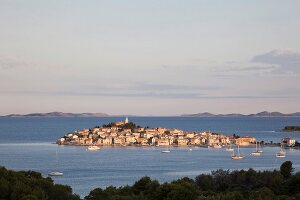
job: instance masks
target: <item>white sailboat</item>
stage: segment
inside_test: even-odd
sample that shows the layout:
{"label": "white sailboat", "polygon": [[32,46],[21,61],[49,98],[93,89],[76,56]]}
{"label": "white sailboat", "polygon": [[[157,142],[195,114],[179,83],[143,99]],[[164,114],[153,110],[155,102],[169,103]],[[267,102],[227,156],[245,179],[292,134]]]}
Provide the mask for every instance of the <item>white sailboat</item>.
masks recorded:
{"label": "white sailboat", "polygon": [[226,151],[231,152],[235,150],[233,149],[231,143],[229,147],[230,148],[226,148]]}
{"label": "white sailboat", "polygon": [[99,147],[95,145],[90,145],[92,146],[88,146],[87,150],[92,151],[100,150],[100,147]]}
{"label": "white sailboat", "polygon": [[236,154],[235,155],[234,150],[232,156],[230,157],[234,160],[239,160],[244,159],[244,156],[241,155],[239,149],[239,144],[238,147],[238,153]]}
{"label": "white sailboat", "polygon": [[261,147],[261,145],[262,144],[258,143],[258,152],[263,153],[263,151]]}
{"label": "white sailboat", "polygon": [[168,139],[168,145],[169,143],[167,150],[164,150],[160,152],[163,153],[170,153],[171,152],[170,149],[171,142],[170,144],[170,139]]}
{"label": "white sailboat", "polygon": [[256,156],[260,156],[262,152],[260,152],[262,151],[258,149],[258,145],[256,141],[256,150],[253,151],[252,150],[251,155]]}
{"label": "white sailboat", "polygon": [[[58,171],[52,171],[48,173],[48,176],[63,176],[63,173]],[[56,149],[56,163],[57,167],[55,168],[58,168],[58,153]]]}
{"label": "white sailboat", "polygon": [[282,158],[286,157],[286,153],[283,148],[282,143],[281,146],[280,150],[276,153],[276,157],[281,158]]}
{"label": "white sailboat", "polygon": [[169,147],[165,150],[162,150],[161,153],[170,153],[171,151],[170,152],[170,147],[168,146]]}
{"label": "white sailboat", "polygon": [[217,148],[218,149],[222,148],[222,146],[218,144],[213,145],[213,148]]}
{"label": "white sailboat", "polygon": [[47,174],[50,176],[63,176],[63,173],[62,172],[54,171]]}

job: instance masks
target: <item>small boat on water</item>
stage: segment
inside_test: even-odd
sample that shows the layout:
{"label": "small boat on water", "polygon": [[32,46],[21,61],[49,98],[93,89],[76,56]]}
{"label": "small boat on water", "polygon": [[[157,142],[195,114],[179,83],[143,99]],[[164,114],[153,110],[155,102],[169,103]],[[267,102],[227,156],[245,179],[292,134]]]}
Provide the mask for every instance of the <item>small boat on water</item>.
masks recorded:
{"label": "small boat on water", "polygon": [[256,150],[252,151],[251,154],[251,155],[256,156],[260,156],[262,152],[262,150],[260,150],[259,151],[258,146],[256,141]]}
{"label": "small boat on water", "polygon": [[282,158],[286,157],[286,153],[283,149],[282,144],[280,150],[276,153],[276,157],[281,158]]}
{"label": "small boat on water", "polygon": [[261,144],[259,142],[258,147],[258,151],[257,149],[258,152],[263,153],[263,151],[261,147]]}
{"label": "small boat on water", "polygon": [[90,145],[92,146],[88,146],[87,150],[92,151],[100,150],[100,147],[99,147],[95,145]]}
{"label": "small boat on water", "polygon": [[170,153],[171,151],[170,152],[170,147],[167,147],[169,148],[160,152],[163,153]]}
{"label": "small boat on water", "polygon": [[276,157],[281,158],[282,158],[286,157],[286,153],[284,151],[280,150],[280,151],[276,153]]}
{"label": "small boat on water", "polygon": [[[58,171],[52,171],[48,173],[48,176],[63,176],[63,173]],[[56,149],[56,167],[57,169],[59,164],[58,159],[58,152]]]}
{"label": "small boat on water", "polygon": [[213,144],[213,148],[217,148],[218,149],[222,148],[222,146],[218,144],[214,145]]}
{"label": "small boat on water", "polygon": [[213,149],[218,149],[222,148],[222,146],[218,144],[214,144],[216,145],[209,145],[208,148]]}
{"label": "small boat on water", "polygon": [[224,149],[229,152],[235,151],[234,150],[234,148],[233,150],[232,145],[229,146],[231,147]]}
{"label": "small boat on water", "polygon": [[234,150],[232,156],[230,157],[234,160],[239,160],[244,159],[244,156],[241,155],[239,149],[239,144],[238,147],[238,153],[236,154],[235,155]]}
{"label": "small boat on water", "polygon": [[50,176],[63,176],[63,173],[62,172],[54,171],[47,174]]}

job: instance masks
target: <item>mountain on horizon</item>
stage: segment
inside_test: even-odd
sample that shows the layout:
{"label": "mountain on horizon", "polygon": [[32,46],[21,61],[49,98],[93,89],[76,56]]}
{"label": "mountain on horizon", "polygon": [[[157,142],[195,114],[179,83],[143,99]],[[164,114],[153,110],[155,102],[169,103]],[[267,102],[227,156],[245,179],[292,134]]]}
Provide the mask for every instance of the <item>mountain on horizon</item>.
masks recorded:
{"label": "mountain on horizon", "polygon": [[[286,114],[279,112],[273,112],[264,111],[254,114],[242,114],[238,113],[222,114],[215,114],[207,112],[191,114],[184,114],[178,116],[182,117],[300,117],[300,112],[290,113],[291,114]],[[138,117],[140,115],[111,115],[104,113],[74,113],[54,112],[49,112],[47,113],[40,113],[20,114],[12,114],[1,116],[0,117],[99,117],[118,116],[134,116]]]}
{"label": "mountain on horizon", "polygon": [[2,116],[3,117],[105,117],[109,116],[108,114],[104,113],[73,113],[55,112],[51,112],[47,113],[33,113],[27,114],[21,115],[23,114],[13,114]]}
{"label": "mountain on horizon", "polygon": [[279,112],[273,112],[264,111],[254,114],[241,114],[237,113],[225,114],[214,114],[206,112],[202,113],[190,114],[185,114],[180,116],[185,117],[300,117],[300,112],[290,113],[291,114],[286,114]]}

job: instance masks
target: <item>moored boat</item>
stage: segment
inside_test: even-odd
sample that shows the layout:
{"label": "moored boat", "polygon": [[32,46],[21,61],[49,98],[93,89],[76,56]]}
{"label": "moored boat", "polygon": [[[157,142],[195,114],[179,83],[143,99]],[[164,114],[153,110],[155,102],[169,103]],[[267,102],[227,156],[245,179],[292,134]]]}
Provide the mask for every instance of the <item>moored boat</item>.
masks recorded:
{"label": "moored boat", "polygon": [[260,156],[262,152],[262,151],[258,149],[258,146],[256,141],[256,150],[253,151],[252,150],[251,155],[256,156]]}
{"label": "moored boat", "polygon": [[239,149],[239,144],[238,147],[238,153],[236,154],[235,155],[234,150],[232,156],[230,157],[234,160],[239,160],[244,159],[244,156],[241,155]]}
{"label": "moored boat", "polygon": [[[63,176],[63,173],[58,171],[52,171],[48,173],[48,176]],[[59,164],[58,157],[58,152],[56,149],[56,169],[57,169]]]}
{"label": "moored boat", "polygon": [[63,173],[62,172],[54,171],[47,174],[50,176],[63,176]]}
{"label": "moored boat", "polygon": [[233,150],[232,145],[229,146],[231,147],[224,149],[229,152],[235,151],[234,150],[234,148]]}
{"label": "moored boat", "polygon": [[88,146],[87,150],[92,151],[100,150],[100,147],[99,147],[95,145],[91,145],[93,146]]}
{"label": "moored boat", "polygon": [[283,149],[283,148],[282,144],[280,150],[276,153],[276,157],[281,158],[282,158],[286,157],[286,153]]}

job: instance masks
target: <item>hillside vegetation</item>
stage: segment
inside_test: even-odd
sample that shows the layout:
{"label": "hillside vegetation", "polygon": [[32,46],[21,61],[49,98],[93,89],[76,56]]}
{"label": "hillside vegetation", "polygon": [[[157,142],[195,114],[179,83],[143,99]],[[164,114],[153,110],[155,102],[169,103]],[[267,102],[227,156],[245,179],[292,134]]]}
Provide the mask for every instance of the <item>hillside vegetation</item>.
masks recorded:
{"label": "hillside vegetation", "polygon": [[[111,186],[104,189],[98,188],[91,191],[83,200],[300,200],[300,172],[294,174],[291,161],[286,161],[281,165],[280,170],[258,172],[252,169],[236,171],[220,170],[214,171],[210,174],[202,174],[193,179],[187,177],[170,182],[160,184],[159,182],[148,177],[144,177],[137,181],[131,186],[115,187]],[[0,199],[15,200],[80,200],[79,196],[72,193],[71,187],[57,184],[54,184],[51,178],[43,178],[40,173],[29,171],[14,172],[3,167],[0,170]]]}

